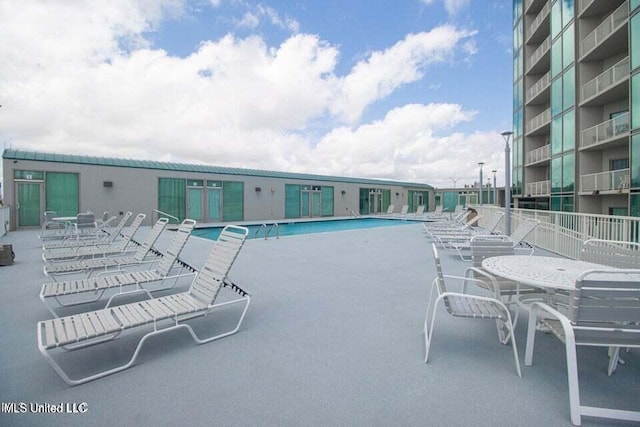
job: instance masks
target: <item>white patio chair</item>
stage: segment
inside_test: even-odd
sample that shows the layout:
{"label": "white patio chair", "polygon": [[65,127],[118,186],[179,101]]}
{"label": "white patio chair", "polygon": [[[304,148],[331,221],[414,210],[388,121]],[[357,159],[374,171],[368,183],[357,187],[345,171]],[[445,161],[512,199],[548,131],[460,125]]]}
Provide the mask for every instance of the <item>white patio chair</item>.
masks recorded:
{"label": "white patio chair", "polygon": [[57,275],[84,273],[89,272],[89,276],[95,270],[109,271],[111,269],[119,270],[124,266],[137,265],[143,263],[148,255],[153,252],[153,246],[168,222],[168,218],[160,218],[147,234],[144,241],[140,245],[134,254],[130,256],[120,256],[97,258],[61,263],[45,265],[43,270],[45,275],[51,277],[55,282]]}
{"label": "white patio chair", "polygon": [[570,291],[568,314],[563,314],[545,302],[533,302],[529,317],[525,358],[525,366],[531,366],[532,362],[537,322],[541,322],[559,339],[565,343],[571,422],[575,425],[581,425],[581,416],[587,416],[640,422],[640,412],[582,405],[580,401],[576,346],[627,347],[640,348],[640,270],[634,270],[593,270],[583,273],[576,282],[575,290]]}
{"label": "white patio chair", "polygon": [[[147,270],[127,272],[121,271],[80,280],[47,283],[42,286],[40,297],[52,314],[57,318],[57,314],[50,304],[50,300],[55,300],[59,306],[66,307],[95,302],[102,298],[105,292],[112,289],[117,289],[117,293],[111,296],[107,302],[106,307],[110,306],[113,299],[138,293],[143,293],[152,298],[151,293],[172,288],[179,278],[194,273],[180,274],[184,268],[191,269],[183,263],[179,263],[179,256],[196,224],[195,220],[185,219],[179,227],[166,250],[162,252],[162,258],[156,263],[150,264]],[[149,290],[147,285],[159,282],[172,282],[166,285]],[[180,271],[174,274],[173,269],[177,265]]]}
{"label": "white patio chair", "polygon": [[[432,242],[432,249],[436,267],[437,275],[432,284],[429,296],[423,331],[425,338],[425,363],[428,362],[429,354],[432,343],[437,311],[440,302],[442,302],[448,314],[454,317],[476,319],[486,319],[503,321],[508,333],[504,340],[498,328],[498,336],[501,341],[511,341],[518,376],[522,377],[515,339],[510,339],[514,334],[513,324],[510,312],[504,303],[497,298],[474,295],[461,292],[453,292],[447,289],[445,279],[459,280],[463,284],[470,282],[481,282],[478,279],[443,275],[441,264],[436,245]],[[481,287],[490,288],[491,283],[484,283]],[[437,298],[433,298],[437,292]]]}
{"label": "white patio chair", "polygon": [[[143,345],[148,338],[179,329],[186,329],[198,344],[207,343],[234,334],[239,330],[250,303],[250,294],[240,288],[228,280],[228,274],[242,247],[248,233],[245,227],[227,226],[221,233],[204,265],[196,275],[188,291],[181,293],[80,314],[38,322],[37,329],[38,348],[42,355],[67,384],[76,385],[88,382],[129,368],[134,364]],[[54,358],[51,353],[58,349],[71,351],[83,349],[100,343],[112,341],[125,331],[146,328],[152,329],[145,333],[139,341],[130,360],[125,364],[74,380]],[[200,338],[187,322],[194,318],[210,315],[214,309],[239,303],[245,303],[239,320],[233,329],[205,338]],[[230,290],[240,297],[216,303],[221,290]]]}

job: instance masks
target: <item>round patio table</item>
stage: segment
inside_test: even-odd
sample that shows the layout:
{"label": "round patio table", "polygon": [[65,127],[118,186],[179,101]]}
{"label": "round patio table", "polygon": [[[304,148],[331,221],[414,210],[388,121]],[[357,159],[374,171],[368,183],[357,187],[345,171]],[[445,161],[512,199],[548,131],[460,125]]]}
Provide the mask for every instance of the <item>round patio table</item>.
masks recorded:
{"label": "round patio table", "polygon": [[569,291],[575,289],[575,282],[581,274],[589,270],[617,270],[617,268],[599,264],[565,258],[541,256],[517,255],[490,257],[483,260],[482,266],[489,273],[527,285],[545,289],[549,291],[558,290]]}

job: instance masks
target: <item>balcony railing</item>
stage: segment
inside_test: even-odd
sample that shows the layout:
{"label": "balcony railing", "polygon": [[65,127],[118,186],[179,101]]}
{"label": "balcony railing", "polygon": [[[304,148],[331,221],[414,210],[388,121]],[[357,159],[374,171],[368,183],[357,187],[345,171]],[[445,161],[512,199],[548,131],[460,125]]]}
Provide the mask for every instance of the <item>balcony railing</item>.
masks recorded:
{"label": "balcony railing", "polygon": [[577,7],[578,5],[578,14],[580,14],[590,6],[595,0],[578,0]]}
{"label": "balcony railing", "polygon": [[621,5],[609,16],[593,31],[581,41],[580,50],[581,56],[590,51],[614,32],[628,20],[629,10],[628,0]]}
{"label": "balcony railing", "polygon": [[582,131],[580,148],[586,148],[629,133],[630,125],[630,116],[629,112]]}
{"label": "balcony railing", "polygon": [[551,3],[549,2],[548,1],[540,11],[532,23],[529,27],[529,30],[528,34],[531,35],[535,33],[535,32],[541,24],[549,14],[551,9]]}
{"label": "balcony railing", "polygon": [[549,108],[542,113],[536,116],[527,123],[527,132],[530,132],[550,122],[551,118],[551,109]]}
{"label": "balcony railing", "polygon": [[549,36],[544,40],[532,54],[529,58],[528,63],[527,71],[529,71],[549,50],[551,46],[551,37]]}
{"label": "balcony railing", "polygon": [[582,86],[581,91],[581,101],[584,101],[605,91],[616,84],[628,78],[629,76],[629,57],[626,57],[593,79]]}
{"label": "balcony railing", "polygon": [[550,85],[551,79],[551,75],[549,71],[532,86],[528,89],[527,96],[527,100],[530,100],[534,98],[541,92]]}
{"label": "balcony railing", "polygon": [[527,165],[550,159],[551,157],[551,148],[549,144],[542,147],[533,150],[527,153],[526,162]]}
{"label": "balcony railing", "polygon": [[526,194],[531,196],[550,195],[550,180],[545,181],[533,182],[527,184],[527,189]]}
{"label": "balcony railing", "polygon": [[584,175],[581,176],[581,182],[580,191],[584,192],[625,190],[629,188],[629,168],[592,174]]}

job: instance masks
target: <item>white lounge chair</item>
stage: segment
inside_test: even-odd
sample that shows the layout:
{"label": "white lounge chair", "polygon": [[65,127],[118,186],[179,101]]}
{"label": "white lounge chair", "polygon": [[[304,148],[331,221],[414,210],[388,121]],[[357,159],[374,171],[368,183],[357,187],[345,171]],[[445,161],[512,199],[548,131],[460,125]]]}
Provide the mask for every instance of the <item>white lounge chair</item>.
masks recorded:
{"label": "white lounge chair", "polygon": [[124,266],[140,264],[145,261],[145,259],[152,250],[153,246],[168,222],[168,218],[160,218],[153,227],[147,234],[144,241],[140,245],[134,254],[130,256],[119,256],[89,259],[70,262],[45,265],[43,270],[45,275],[51,277],[55,280],[56,275],[89,272],[89,274],[95,270],[109,271],[109,269],[114,269],[119,270]]}
{"label": "white lounge chair", "polygon": [[103,257],[113,255],[123,254],[128,251],[133,251],[132,244],[133,238],[145,217],[145,214],[139,214],[128,229],[122,233],[122,238],[117,240],[112,237],[116,237],[115,233],[120,231],[114,230],[113,235],[108,239],[95,240],[91,241],[80,240],[79,242],[86,242],[79,246],[73,247],[47,249],[43,251],[42,257],[45,262],[50,262],[69,261],[72,259],[78,259],[90,257]]}
{"label": "white lounge chair", "polygon": [[[454,292],[448,289],[444,279],[458,280],[463,284],[470,282],[479,282],[479,279],[443,275],[441,264],[436,245],[432,242],[432,249],[437,271],[437,275],[432,284],[429,296],[423,331],[425,338],[425,360],[427,364],[432,343],[437,311],[440,301],[445,308],[448,314],[455,317],[496,320],[502,321],[509,333],[505,340],[502,336],[499,328],[498,332],[500,341],[511,340],[518,377],[522,375],[515,340],[510,338],[514,336],[513,322],[508,308],[498,298],[474,295],[461,292]],[[490,288],[491,283],[483,283],[483,288]],[[437,298],[434,297],[437,292]]]}
{"label": "white lounge chair", "polygon": [[[534,219],[526,219],[514,230],[510,236],[500,235],[492,235],[495,236],[499,236],[501,239],[509,241],[515,249],[520,249],[529,251],[530,256],[536,249],[525,241],[526,237],[533,232],[535,228],[539,225],[539,221]],[[464,241],[451,241],[446,245],[451,249],[456,250],[462,260],[468,260],[469,256],[467,251],[471,249],[471,243],[469,239]]]}
{"label": "white lounge chair", "polygon": [[[107,302],[106,307],[110,307],[112,300],[116,297],[138,293],[144,293],[151,299],[151,291],[147,288],[148,284],[160,282],[173,282],[168,285],[160,287],[154,287],[153,292],[172,288],[177,283],[177,279],[188,274],[171,273],[177,263],[182,271],[185,265],[179,263],[179,256],[196,224],[194,220],[186,219],[181,224],[158,263],[150,264],[147,270],[127,272],[122,271],[105,275],[77,280],[47,283],[43,285],[40,294],[40,298],[56,318],[57,314],[50,304],[50,300],[55,300],[59,305],[64,307],[95,302],[102,298],[105,292],[112,289],[117,289],[117,293],[111,296]],[[90,293],[89,299],[85,296]],[[129,290],[132,286],[135,290]],[[77,299],[84,296],[85,298]]]}
{"label": "white lounge chair", "polygon": [[580,402],[577,357],[576,350],[577,346],[626,347],[640,348],[640,270],[598,271],[594,270],[583,273],[576,282],[575,289],[569,292],[569,298],[563,298],[561,304],[570,304],[566,314],[561,313],[551,305],[543,302],[533,302],[529,317],[525,358],[525,366],[532,366],[535,336],[538,322],[542,324],[565,344],[567,373],[568,377],[570,411],[572,424],[581,425],[581,416],[626,420],[640,423],[640,412],[589,406],[584,405]]}
{"label": "white lounge chair", "polygon": [[[48,241],[43,244],[43,250],[65,249],[78,248],[76,247],[88,246],[107,245],[115,242],[119,237],[122,232],[124,236],[123,230],[130,217],[132,216],[132,212],[126,212],[120,222],[114,228],[106,228],[104,233],[96,239],[84,239],[80,240],[76,239],[68,239],[60,241]],[[145,214],[139,214],[134,221],[133,226],[138,217],[142,216],[140,224],[145,217]]]}
{"label": "white lounge chair", "polygon": [[[493,234],[502,220],[504,213],[502,212],[494,212],[490,221],[483,227],[476,229],[469,227],[462,232],[444,233],[432,233],[435,240],[443,247],[449,249],[454,249],[451,245],[453,243],[462,243],[460,244],[468,243],[473,236],[478,235],[489,235]],[[473,219],[477,218],[477,216]]]}
{"label": "white lounge chair", "polygon": [[[187,329],[196,343],[202,344],[228,336],[237,332],[240,327],[250,303],[250,295],[227,279],[228,274],[242,247],[248,233],[246,228],[234,226],[226,226],[214,246],[205,264],[195,277],[188,291],[181,293],[80,314],[38,322],[37,327],[38,348],[42,355],[67,384],[74,385],[85,383],[129,368],[134,364],[144,343],[148,338],[178,329]],[[100,343],[113,340],[127,330],[152,327],[153,328],[142,336],[130,360],[125,364],[77,379],[72,379],[58,362],[50,354],[57,349],[78,350]],[[244,306],[239,320],[233,329],[207,338],[200,338],[186,321],[194,318],[208,315],[216,308],[243,302]],[[234,291],[240,298],[216,303],[217,298],[222,289]]]}

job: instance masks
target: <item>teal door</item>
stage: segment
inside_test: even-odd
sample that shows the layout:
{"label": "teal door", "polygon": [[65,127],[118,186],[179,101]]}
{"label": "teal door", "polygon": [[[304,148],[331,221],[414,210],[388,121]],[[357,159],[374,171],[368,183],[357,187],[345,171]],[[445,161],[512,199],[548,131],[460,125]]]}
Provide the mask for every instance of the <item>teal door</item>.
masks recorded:
{"label": "teal door", "polygon": [[41,187],[41,183],[33,183],[19,182],[16,187],[17,193],[17,227],[37,227],[41,225],[41,218],[43,214],[42,206]]}
{"label": "teal door", "polygon": [[311,207],[310,192],[308,191],[302,191],[301,194],[301,217],[310,217],[311,215]]}
{"label": "teal door", "polygon": [[212,222],[216,222],[221,221],[221,196],[220,198],[221,190],[218,188],[209,188],[207,193],[208,199],[208,206],[207,204],[208,212],[208,220]]}
{"label": "teal door", "polygon": [[315,217],[320,217],[321,215],[321,193],[318,191],[314,191],[312,194],[312,216]]}
{"label": "teal door", "polygon": [[188,218],[195,220],[202,220],[203,216],[203,206],[202,197],[203,193],[201,188],[188,188],[188,200],[187,213]]}

